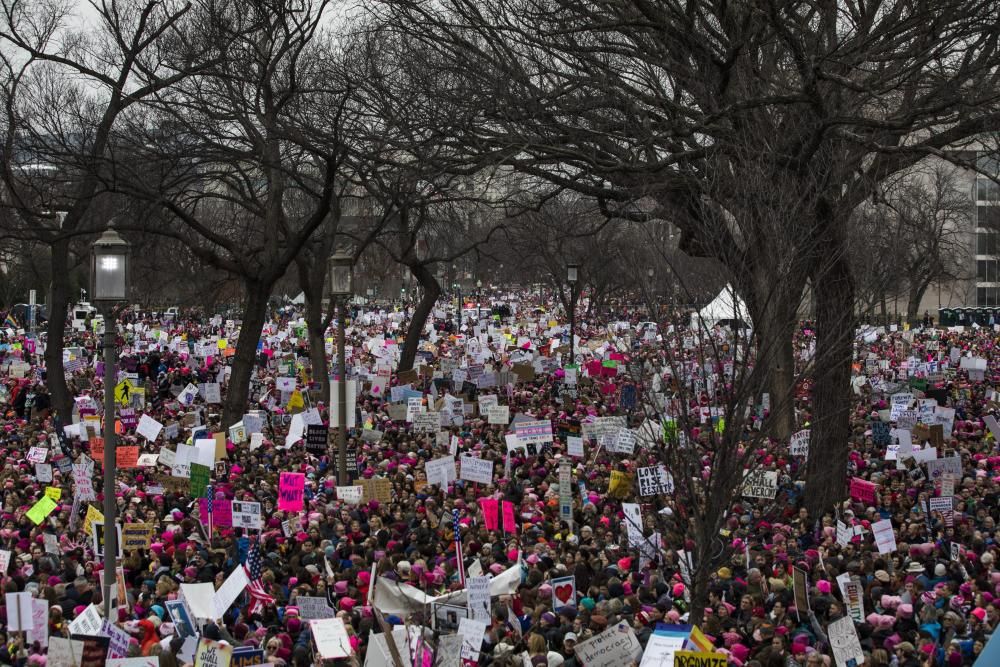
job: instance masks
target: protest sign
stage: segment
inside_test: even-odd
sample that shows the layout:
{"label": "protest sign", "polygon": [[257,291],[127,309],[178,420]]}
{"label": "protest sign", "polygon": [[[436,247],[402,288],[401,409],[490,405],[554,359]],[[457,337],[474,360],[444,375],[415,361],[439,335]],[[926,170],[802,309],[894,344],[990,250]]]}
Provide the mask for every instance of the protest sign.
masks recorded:
{"label": "protest sign", "polygon": [[608,451],[627,455],[632,455],[634,451],[636,443],[636,433],[626,428],[621,428],[612,437],[606,440]]}
{"label": "protest sign", "polygon": [[864,591],[859,578],[851,578],[850,574],[845,572],[841,574],[837,577],[837,582],[846,608],[850,617],[857,623],[863,623],[865,619],[863,600],[863,595]]}
{"label": "protest sign", "polygon": [[626,622],[619,622],[601,633],[585,641],[579,642],[574,648],[576,657],[584,667],[617,667],[630,664],[637,659],[642,652],[642,648],[631,627]]}
{"label": "protest sign", "polygon": [[854,626],[854,622],[848,615],[829,624],[827,632],[831,647],[838,667],[848,667],[860,665],[865,661],[865,656]]}
{"label": "protest sign", "polygon": [[249,583],[248,576],[245,568],[240,565],[237,565],[219,588],[215,591],[215,595],[213,601],[216,614],[215,618],[222,618],[231,605],[244,590]]}
{"label": "protest sign", "polygon": [[850,496],[859,501],[870,504],[875,502],[875,496],[878,488],[876,484],[869,481],[858,478],[851,478],[850,483]]}
{"label": "protest sign", "polygon": [[122,548],[124,552],[129,552],[137,550],[148,550],[150,546],[156,525],[152,523],[127,523],[122,528]]}
{"label": "protest sign", "polygon": [[552,595],[552,608],[555,613],[564,607],[576,605],[576,590],[575,575],[551,579]]}
{"label": "protest sign", "polygon": [[[264,649],[257,649],[250,646],[244,646],[240,647],[235,647],[231,658],[230,667],[253,667],[265,664],[265,653]],[[158,667],[158,664],[152,667]]]}
{"label": "protest sign", "polygon": [[26,638],[29,643],[37,642],[44,647],[48,645],[49,641],[49,603],[46,599],[32,598],[32,629],[27,631]]}
{"label": "protest sign", "polygon": [[441,417],[439,412],[417,412],[413,414],[412,423],[414,433],[435,433],[440,430]]}
{"label": "protest sign", "polygon": [[567,452],[570,456],[581,457],[585,457],[583,442],[583,438],[578,436],[571,436],[567,438]]}
{"label": "protest sign", "polygon": [[928,476],[933,482],[945,475],[951,475],[956,478],[962,478],[962,464],[960,456],[952,456],[952,457],[937,459],[926,461]]}
{"label": "protest sign", "polygon": [[261,504],[256,502],[236,501],[232,501],[231,505],[232,511],[232,527],[239,528],[258,530],[262,530]]}
{"label": "protest sign", "polygon": [[30,592],[9,592],[5,594],[5,602],[7,617],[7,630],[12,631],[25,631],[33,629],[33,612],[32,597]]}
{"label": "protest sign", "polygon": [[102,619],[95,605],[92,602],[82,613],[77,615],[69,625],[71,635],[92,636],[97,636],[101,629],[102,625]]}
{"label": "protest sign", "polygon": [[354,486],[362,487],[363,493],[363,500],[367,502],[372,500],[376,500],[380,503],[388,503],[392,501],[392,483],[387,478],[372,478],[355,481]]}
{"label": "protest sign", "polygon": [[510,420],[510,411],[509,406],[503,405],[496,405],[489,408],[487,415],[488,417],[488,423],[492,425],[502,425],[506,426]]}
{"label": "protest sign", "polygon": [[46,667],[79,667],[81,662],[84,642],[79,640],[73,640],[61,637],[51,637],[49,641],[47,657]]}
{"label": "protest sign", "polygon": [[152,442],[156,440],[163,428],[163,425],[155,419],[144,413],[139,420],[137,428],[137,434]]}
{"label": "protest sign", "polygon": [[896,550],[897,546],[891,520],[887,519],[872,523],[872,530],[877,547],[880,554],[890,553]]}
{"label": "protest sign", "polygon": [[328,430],[325,426],[319,425],[309,425],[306,427],[305,450],[318,455],[327,454],[328,444]]}
{"label": "protest sign", "polygon": [[487,625],[485,622],[464,617],[459,619],[458,633],[462,638],[462,643],[461,656],[463,660],[469,660],[474,662],[478,662],[480,657],[480,652]]}
{"label": "protest sign", "polygon": [[37,463],[39,464],[35,464],[35,477],[38,482],[49,483],[53,481],[52,464]]}
{"label": "protest sign", "polygon": [[728,662],[726,656],[717,653],[689,651],[677,651],[674,655],[674,667],[727,667]]}
{"label": "protest sign", "polygon": [[472,619],[483,621],[487,623],[491,622],[492,615],[491,610],[489,584],[490,578],[486,576],[471,576],[466,578],[467,600],[467,604],[469,611],[469,615]]}
{"label": "protest sign", "polygon": [[682,650],[691,632],[691,625],[674,625],[658,623],[648,640],[639,667],[663,667],[674,664],[676,651]]}
{"label": "protest sign", "polygon": [[745,471],[742,490],[743,497],[774,499],[777,492],[778,480],[776,471],[757,470]]}
{"label": "protest sign", "polygon": [[493,468],[493,462],[485,459],[481,459],[477,457],[462,455],[460,459],[460,478],[464,480],[469,481],[486,484],[492,484]]}
{"label": "protest sign", "polygon": [[123,659],[127,654],[129,646],[130,635],[125,630],[114,625],[106,619],[102,622],[101,634],[109,638],[108,654],[109,662],[114,661],[110,659]]}
{"label": "protest sign", "polygon": [[446,489],[449,483],[457,479],[456,467],[454,458],[450,457],[442,457],[427,462],[425,469],[428,484],[435,485],[442,489]]}
{"label": "protest sign", "polygon": [[608,490],[608,496],[615,498],[627,498],[632,490],[632,477],[621,471],[612,470]]}
{"label": "protest sign", "polygon": [[[94,551],[99,557],[103,557],[105,542],[105,534],[104,536],[105,524],[103,521],[94,521],[92,524],[92,530],[93,547]],[[121,528],[121,524],[115,524],[117,531],[118,558],[123,558],[123,553],[122,548],[123,544]]]}
{"label": "protest sign", "polygon": [[281,472],[279,479],[279,499],[278,506],[279,510],[297,512],[302,510],[304,505],[304,493],[305,475],[301,473]]}
{"label": "protest sign", "polygon": [[643,532],[643,525],[641,513],[641,506],[637,503],[622,503],[622,512],[624,516],[624,521],[626,526],[629,543],[629,547],[634,548],[640,547],[644,541]]}
{"label": "protest sign", "polygon": [[336,616],[335,610],[330,607],[325,597],[312,597],[300,595],[296,597],[296,605],[299,609],[300,616],[304,619],[309,620],[332,618]]}
{"label": "protest sign", "polygon": [[201,638],[198,643],[195,655],[194,667],[229,667],[233,651],[233,646],[205,638]]}
{"label": "protest sign", "polygon": [[316,652],[325,660],[333,660],[350,657],[353,652],[350,639],[347,635],[347,629],[342,618],[317,618],[309,621],[309,627],[312,631],[313,639],[316,643]]}
{"label": "protest sign", "polygon": [[57,507],[57,503],[47,495],[36,502],[28,511],[26,515],[31,521],[37,525],[41,524],[50,513]]}
{"label": "protest sign", "polygon": [[790,454],[794,456],[799,456],[808,457],[811,431],[808,429],[804,429],[792,435],[790,442]]}
{"label": "protest sign", "polygon": [[638,492],[640,496],[648,496],[662,494],[670,494],[674,492],[673,478],[663,464],[653,466],[636,468],[638,487]]}
{"label": "protest sign", "polygon": [[519,442],[524,445],[533,444],[540,444],[551,443],[553,438],[552,429],[552,424],[550,420],[519,421],[513,426]]}
{"label": "protest sign", "polygon": [[806,613],[810,608],[808,594],[808,582],[807,573],[802,569],[795,567],[793,570],[793,591],[796,608],[797,613],[800,619],[806,617]]}
{"label": "protest sign", "polygon": [[168,600],[164,603],[174,624],[176,635],[182,638],[197,636],[194,615],[184,600]]}
{"label": "protest sign", "polygon": [[347,504],[354,505],[360,504],[364,498],[364,489],[360,486],[337,486],[335,489],[337,498]]}

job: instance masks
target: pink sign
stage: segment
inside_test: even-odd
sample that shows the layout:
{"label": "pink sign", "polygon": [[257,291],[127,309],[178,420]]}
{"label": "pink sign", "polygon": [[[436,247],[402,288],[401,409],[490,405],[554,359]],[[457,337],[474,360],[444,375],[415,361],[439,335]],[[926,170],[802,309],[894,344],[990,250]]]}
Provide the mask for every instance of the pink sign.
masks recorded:
{"label": "pink sign", "polygon": [[[220,527],[232,527],[232,506],[230,500],[213,500],[213,526],[217,528]],[[208,515],[207,510],[207,499],[203,497],[198,499],[199,505],[199,510],[201,523],[206,526],[208,525],[207,520]]]}
{"label": "pink sign", "polygon": [[857,478],[851,478],[850,483],[850,496],[854,499],[868,503],[873,503],[875,499],[877,484]]}
{"label": "pink sign", "polygon": [[498,530],[499,526],[498,511],[498,500],[489,498],[482,498],[478,501],[483,514],[486,529],[492,531]]}
{"label": "pink sign", "polygon": [[508,501],[502,501],[503,528],[504,532],[512,533],[516,533],[516,527],[513,503]]}
{"label": "pink sign", "polygon": [[278,509],[284,511],[290,511],[295,512],[302,511],[304,507],[304,490],[305,474],[299,473],[281,472],[279,480],[279,494]]}

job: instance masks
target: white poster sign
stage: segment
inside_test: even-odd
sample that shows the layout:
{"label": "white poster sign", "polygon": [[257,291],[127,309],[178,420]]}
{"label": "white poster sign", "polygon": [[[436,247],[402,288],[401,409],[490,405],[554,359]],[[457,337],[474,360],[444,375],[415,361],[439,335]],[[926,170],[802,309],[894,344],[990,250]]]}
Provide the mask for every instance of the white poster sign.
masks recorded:
{"label": "white poster sign", "polygon": [[466,455],[460,456],[460,471],[461,479],[479,483],[488,484],[492,484],[493,468],[493,462],[488,460]]}

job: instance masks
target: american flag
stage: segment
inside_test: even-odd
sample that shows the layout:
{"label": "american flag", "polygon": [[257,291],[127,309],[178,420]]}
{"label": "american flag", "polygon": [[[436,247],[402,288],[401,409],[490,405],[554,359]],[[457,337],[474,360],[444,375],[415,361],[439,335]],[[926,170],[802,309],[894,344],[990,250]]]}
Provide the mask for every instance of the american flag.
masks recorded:
{"label": "american flag", "polygon": [[462,545],[462,539],[460,530],[459,515],[458,508],[452,510],[453,518],[454,538],[458,573],[460,583],[464,588],[466,580],[464,565],[464,557]]}
{"label": "american flag", "polygon": [[206,486],[205,494],[206,500],[207,525],[209,541],[212,539],[213,527],[213,511],[214,489],[210,484]]}
{"label": "american flag", "polygon": [[250,601],[247,608],[247,616],[251,616],[261,610],[267,605],[275,603],[275,598],[267,593],[261,581],[262,571],[262,561],[257,537],[252,536],[245,566],[249,582],[247,589],[250,596]]}

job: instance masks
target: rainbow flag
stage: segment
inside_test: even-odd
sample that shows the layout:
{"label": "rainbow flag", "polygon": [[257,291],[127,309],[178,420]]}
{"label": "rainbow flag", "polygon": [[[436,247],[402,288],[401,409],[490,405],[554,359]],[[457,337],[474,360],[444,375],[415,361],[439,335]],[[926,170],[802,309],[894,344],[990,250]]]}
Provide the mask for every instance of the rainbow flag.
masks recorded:
{"label": "rainbow flag", "polygon": [[694,647],[693,650],[704,652],[713,652],[715,647],[713,643],[696,625],[692,627],[690,635],[687,642]]}

